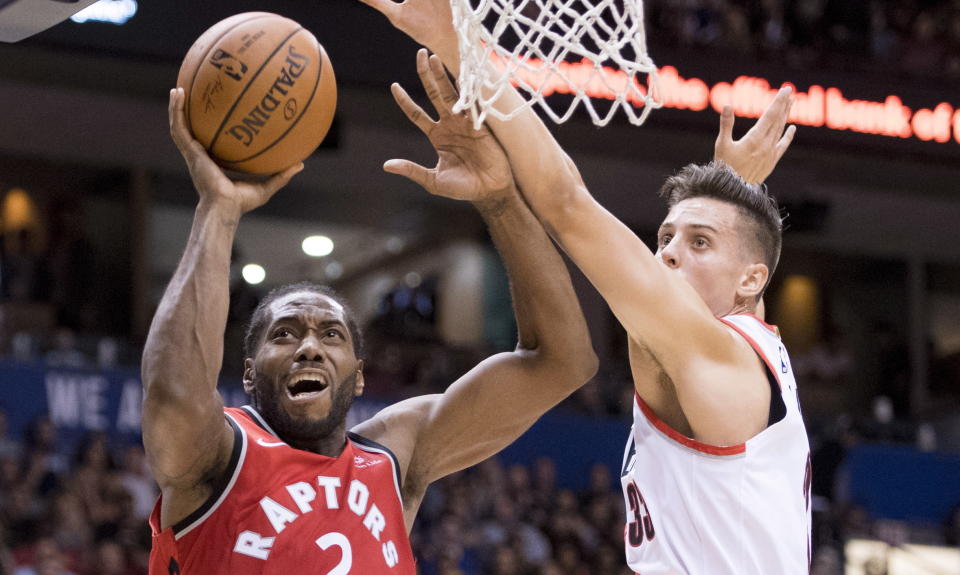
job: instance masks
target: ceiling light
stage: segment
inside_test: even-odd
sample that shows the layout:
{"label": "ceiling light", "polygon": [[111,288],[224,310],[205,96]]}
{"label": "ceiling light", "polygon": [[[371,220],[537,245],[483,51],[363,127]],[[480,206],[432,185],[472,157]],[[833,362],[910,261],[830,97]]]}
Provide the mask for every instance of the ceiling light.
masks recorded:
{"label": "ceiling light", "polygon": [[247,264],[242,269],[242,275],[244,279],[248,284],[255,285],[262,283],[266,276],[266,272],[264,268],[257,264]]}
{"label": "ceiling light", "polygon": [[320,235],[313,235],[304,239],[302,243],[302,250],[308,255],[314,257],[322,257],[330,254],[334,249],[334,243],[329,237]]}

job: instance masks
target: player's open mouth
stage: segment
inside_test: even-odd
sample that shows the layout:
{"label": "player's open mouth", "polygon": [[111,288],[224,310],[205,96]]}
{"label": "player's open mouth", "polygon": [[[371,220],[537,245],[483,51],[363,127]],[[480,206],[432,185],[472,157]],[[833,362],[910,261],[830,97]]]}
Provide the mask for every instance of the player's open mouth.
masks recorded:
{"label": "player's open mouth", "polygon": [[317,377],[317,374],[302,374],[294,377],[287,385],[286,389],[289,398],[295,400],[302,400],[311,399],[319,396],[329,385]]}

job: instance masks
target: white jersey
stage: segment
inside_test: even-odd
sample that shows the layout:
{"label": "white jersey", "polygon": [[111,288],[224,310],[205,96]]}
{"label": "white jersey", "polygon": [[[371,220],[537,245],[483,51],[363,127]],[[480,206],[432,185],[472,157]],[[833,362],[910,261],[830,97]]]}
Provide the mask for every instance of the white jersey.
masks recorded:
{"label": "white jersey", "polygon": [[778,383],[787,415],[743,444],[723,447],[708,445],[685,436],[669,427],[635,394],[634,419],[621,473],[626,507],[627,523],[624,536],[628,566],[640,575],[792,575],[809,573],[811,524],[809,498],[811,483],[809,445],[799,407],[796,384],[788,356],[776,330],[751,315],[733,315],[720,319],[745,338],[758,353]]}

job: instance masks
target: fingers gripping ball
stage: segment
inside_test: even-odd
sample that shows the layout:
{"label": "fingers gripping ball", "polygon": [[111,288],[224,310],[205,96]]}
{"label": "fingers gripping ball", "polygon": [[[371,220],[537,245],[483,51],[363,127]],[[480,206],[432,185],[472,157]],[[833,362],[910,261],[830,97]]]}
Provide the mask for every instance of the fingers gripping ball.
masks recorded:
{"label": "fingers gripping ball", "polygon": [[219,22],[202,34],[188,52],[180,68],[177,83],[186,92],[185,112],[193,135],[219,164],[226,168],[256,174],[276,173],[300,162],[317,148],[329,130],[335,112],[337,95],[334,72],[326,52],[313,35],[293,20],[266,12],[249,12],[233,16]]}

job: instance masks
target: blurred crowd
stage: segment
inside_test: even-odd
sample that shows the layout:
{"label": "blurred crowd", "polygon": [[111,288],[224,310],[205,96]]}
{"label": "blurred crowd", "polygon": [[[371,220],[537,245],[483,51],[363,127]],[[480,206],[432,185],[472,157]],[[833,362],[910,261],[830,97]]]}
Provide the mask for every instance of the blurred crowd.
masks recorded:
{"label": "blurred crowd", "polygon": [[[843,575],[847,564],[846,543],[856,539],[880,541],[894,547],[912,544],[957,547],[960,542],[960,503],[942,524],[920,524],[873,517],[850,492],[847,455],[859,445],[868,443],[907,444],[913,442],[920,451],[931,451],[922,431],[903,422],[896,422],[889,415],[889,399],[878,398],[872,418],[854,418],[844,415],[837,417],[828,425],[807,428],[811,443],[812,459],[813,559],[811,575]],[[872,575],[887,575],[886,563],[881,562],[874,565],[867,565],[865,573]],[[929,478],[931,489],[935,489],[936,478]]]}
{"label": "blurred crowd", "polygon": [[555,463],[549,458],[539,458],[529,466],[515,465],[504,467],[495,457],[479,465],[444,479],[429,489],[411,536],[422,575],[458,575],[475,574],[504,575],[625,575],[630,573],[623,556],[624,505],[621,493],[611,487],[611,472],[604,464],[593,465],[587,488],[581,492],[558,488],[555,481]]}
{"label": "blurred crowd", "polygon": [[142,448],[135,444],[112,450],[105,433],[91,433],[69,451],[58,438],[55,426],[46,418],[36,419],[22,440],[6,435],[6,416],[0,413],[0,575],[126,575],[145,574],[151,541],[147,520],[158,492],[146,464]]}
{"label": "blurred crowd", "polygon": [[954,0],[693,0],[647,0],[646,5],[650,44],[676,45],[687,48],[738,53],[751,58],[781,61],[793,67],[807,68],[827,65],[864,72],[869,70],[913,77],[960,80],[960,2]]}
{"label": "blurred crowd", "polygon": [[[496,457],[433,484],[428,490],[411,535],[421,575],[629,575],[623,556],[624,504],[615,471],[599,463],[592,466],[579,492],[557,485],[557,462],[543,456],[527,465],[505,465]],[[57,430],[46,417],[37,419],[22,439],[6,434],[6,417],[0,410],[0,575],[145,575],[151,540],[147,519],[158,494],[139,445],[113,445],[103,433],[90,433],[69,449],[57,437]],[[960,506],[944,525],[911,525],[895,521],[873,519],[844,492],[844,457],[851,448],[866,439],[858,423],[841,417],[832,427],[813,434],[814,575],[843,575],[845,542],[858,537],[894,544],[913,543],[955,546],[960,542]]]}
{"label": "blurred crowd", "polygon": [[[0,411],[0,575],[145,575],[151,542],[147,519],[158,494],[139,445],[112,446],[103,433],[90,433],[69,450],[57,437],[57,430],[47,417],[35,421],[24,438],[10,437],[6,431],[6,415]],[[412,536],[422,574],[607,574],[630,573],[622,566],[623,504],[619,491],[612,486],[610,470],[599,464],[592,469],[588,490],[576,492],[556,487],[554,462],[543,457],[530,466],[503,467],[495,458],[443,480],[429,489]]]}
{"label": "blurred crowd", "polygon": [[[495,458],[438,482],[429,489],[411,536],[422,575],[627,575],[623,554],[624,506],[615,471],[595,465],[579,493],[556,485],[556,462],[543,457],[527,465],[506,466]],[[103,433],[92,433],[74,446],[58,440],[56,427],[46,418],[37,419],[22,438],[7,435],[5,414],[0,410],[0,575],[129,575],[146,573],[151,537],[146,521],[158,493],[139,445],[114,445]],[[646,0],[650,42],[696,51],[717,51],[804,68],[823,66],[948,82],[960,80],[960,0]],[[903,339],[891,326],[878,325],[868,336],[878,349],[876,366],[861,362],[839,333],[827,333],[822,341],[793,356],[813,447],[814,575],[840,575],[844,570],[844,543],[854,537],[955,546],[960,542],[960,507],[944,525],[922,526],[874,520],[844,492],[845,454],[864,441],[910,444],[922,451],[956,448],[924,422],[911,419],[908,356]],[[41,360],[51,366],[106,369],[137,364],[137,344],[121,334],[130,327],[115,323],[126,319],[116,297],[93,290],[103,266],[75,216],[78,206],[65,204],[53,212],[46,232],[32,226],[0,236],[0,355],[22,362]],[[444,342],[435,329],[436,294],[429,278],[416,287],[400,285],[388,293],[368,326],[367,384],[371,394],[390,400],[441,390],[491,352],[513,342],[509,333],[486,349],[456,347]],[[601,373],[560,407],[596,417],[630,418],[634,394],[625,356],[605,363]],[[234,287],[227,336],[226,374],[241,367],[239,340],[257,295],[241,284]],[[932,385],[955,385],[960,378],[960,355],[930,366]],[[850,392],[855,370],[876,386],[861,398]],[[852,399],[871,407],[851,416],[836,415]]]}

